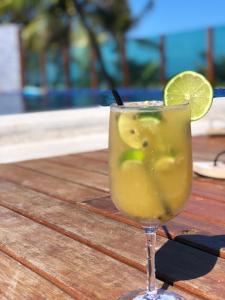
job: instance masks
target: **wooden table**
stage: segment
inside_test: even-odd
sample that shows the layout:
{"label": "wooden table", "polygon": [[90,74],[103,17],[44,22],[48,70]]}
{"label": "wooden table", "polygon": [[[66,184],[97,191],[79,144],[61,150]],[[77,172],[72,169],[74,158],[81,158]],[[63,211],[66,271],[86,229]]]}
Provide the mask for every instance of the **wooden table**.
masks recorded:
{"label": "wooden table", "polygon": [[[145,287],[145,265],[144,234],[137,224],[128,220],[117,211],[110,200],[107,173],[107,150],[17,163],[0,166],[0,299],[56,299],[105,300],[116,299],[120,295],[134,289]],[[188,204],[181,214],[158,231],[157,274],[159,286],[176,291],[189,299],[225,300],[225,181],[194,177],[193,192]],[[211,138],[199,137],[193,139],[194,158],[203,158],[212,159],[217,152],[225,149],[225,137]]]}

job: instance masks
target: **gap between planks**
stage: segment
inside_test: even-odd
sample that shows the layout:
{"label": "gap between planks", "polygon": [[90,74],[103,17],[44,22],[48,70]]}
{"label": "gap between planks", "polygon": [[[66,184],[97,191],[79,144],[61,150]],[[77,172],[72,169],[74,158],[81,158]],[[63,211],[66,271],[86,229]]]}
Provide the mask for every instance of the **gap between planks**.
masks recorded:
{"label": "gap between planks", "polygon": [[[51,197],[45,196],[41,194],[40,195],[43,199],[42,203],[46,203],[45,198],[47,198],[50,200],[47,202],[57,202],[61,207],[65,207],[70,205],[65,203],[60,203],[62,202],[58,200]],[[140,268],[141,271],[145,271],[142,269],[144,268],[142,263],[140,266],[140,262],[138,266],[132,259],[131,264],[132,262],[132,267],[136,268]],[[100,251],[101,252],[104,250],[106,254],[111,256],[111,252],[112,251],[108,252],[108,249],[103,249],[104,247],[100,249],[99,248],[99,244],[98,247],[95,245],[94,245],[96,250]],[[177,284],[177,285],[185,289],[185,288],[188,289],[188,287],[183,283],[181,282]],[[69,234],[69,237],[74,239],[77,240],[77,235],[72,233],[73,234],[71,237],[71,231]],[[85,243],[87,242],[86,240],[80,237],[78,237],[80,242]],[[59,232],[65,234],[64,230],[63,229],[63,233],[58,227],[54,227],[55,231],[56,229],[61,231]],[[88,245],[88,246],[92,248],[93,246],[93,244],[88,241]],[[121,259],[118,255],[118,252],[115,257],[118,261],[119,260]],[[122,262],[126,264],[130,262],[128,260],[124,261],[124,258],[122,258],[123,261]],[[32,202],[35,197],[31,195],[29,196]],[[19,189],[24,190],[24,194],[26,189],[21,187],[20,187],[16,189]],[[46,226],[46,221],[42,221],[41,224]],[[193,252],[198,253],[199,250],[193,250],[194,248],[190,251],[195,251]],[[169,242],[171,243],[175,243],[177,246],[177,248],[179,243],[176,244],[176,242]],[[12,187],[10,188],[12,189],[13,184],[7,184]],[[21,214],[21,210],[18,211],[15,211],[20,214]],[[28,213],[26,211],[25,217],[27,217]],[[49,228],[49,221],[47,221],[47,225]],[[3,194],[4,196],[3,185],[2,187]],[[27,200],[23,203],[27,203],[28,202]],[[209,253],[208,255],[208,259],[210,257]],[[37,219],[36,218],[33,220],[37,221]],[[12,209],[10,205],[9,209]],[[204,252],[200,252],[203,253],[200,255],[203,255]],[[120,226],[123,227],[122,223]],[[11,197],[13,197],[14,192]],[[32,216],[32,221],[34,217]],[[39,224],[40,222],[40,220],[38,220]],[[68,235],[68,231],[66,234],[66,235]],[[185,246],[183,246],[184,248],[182,249],[185,249]],[[35,195],[35,192],[32,193]],[[37,208],[36,206],[36,210],[37,212]],[[30,193],[32,194],[31,190]],[[10,193],[9,190],[8,193]],[[38,199],[40,200],[42,198]],[[45,209],[43,210],[44,212],[45,210]],[[68,218],[70,217],[68,216],[67,216]],[[100,217],[99,217],[100,219],[102,218]],[[103,219],[105,218],[103,217],[102,217]],[[181,246],[182,245],[178,246],[181,247]],[[191,249],[189,246],[188,249],[190,248]],[[1,197],[3,197],[2,195]],[[42,209],[40,210],[42,211]],[[204,255],[206,255],[205,253]],[[19,193],[19,190],[18,191]],[[24,196],[25,198],[25,195]],[[2,203],[2,200],[1,201]],[[89,214],[90,216],[90,213]],[[189,287],[190,289],[190,286]],[[196,293],[196,290],[195,291]],[[207,297],[206,298],[207,300]]]}
{"label": "gap between planks", "polygon": [[[96,180],[96,173],[89,171],[85,170],[82,174],[82,179],[78,178],[79,173],[75,173],[77,171],[72,168],[68,167],[62,167],[61,165],[54,163],[49,163],[44,160],[42,160],[38,162],[27,162],[19,164],[21,166],[30,169],[34,170],[41,173],[50,175],[64,180],[63,175],[64,174],[71,169],[71,173],[74,170],[74,175],[73,180],[68,180],[68,172],[67,175],[67,180],[69,181],[83,183],[83,185],[86,180],[85,175],[90,178],[86,181],[86,186],[96,188],[96,184],[98,185],[98,189],[102,190],[109,193],[109,189],[107,180],[107,176],[102,174],[100,178]],[[197,209],[188,210],[184,207],[184,212],[191,216],[199,218],[199,219],[204,220],[204,218],[207,222],[214,223],[219,223],[224,225],[225,223],[224,219],[215,219],[215,213],[214,216],[203,215],[199,214]],[[197,204],[202,201],[208,200],[208,205],[213,208],[213,202],[217,203],[218,209],[223,203],[220,201],[209,199],[207,199],[198,195],[192,199],[188,201],[186,206],[193,207],[197,206],[196,205],[195,201],[199,202]],[[55,166],[58,166],[60,168],[58,170],[54,169]],[[101,182],[101,178],[105,178],[105,182]],[[48,167],[53,169],[49,171]],[[108,185],[105,186],[106,182]],[[47,169],[47,171],[42,171],[45,170]],[[221,212],[221,210],[218,211]]]}
{"label": "gap between planks", "polygon": [[[101,258],[102,263],[101,268],[106,268],[115,269],[115,270],[112,280],[112,284],[116,284],[115,279],[118,281],[117,277],[116,269],[120,269],[121,275],[124,274],[125,275],[121,277],[125,287],[131,286],[131,283],[137,286],[141,281],[143,285],[143,277],[135,268],[131,268],[125,264],[122,264],[116,260],[110,257],[106,256],[102,253],[95,252],[91,252],[91,248],[85,248],[86,246],[74,240],[70,242],[66,236],[62,235],[57,232],[51,234],[51,230],[45,226],[40,228],[41,225],[37,223],[35,226],[32,225],[30,219],[14,213],[7,209],[0,209],[1,214],[4,214],[9,219],[13,218],[12,224],[2,219],[1,224],[5,231],[5,227],[9,229],[11,226],[13,229],[14,223],[18,223],[17,228],[20,228],[22,226],[23,231],[18,229],[19,235],[15,232],[8,235],[6,243],[2,244],[3,250],[18,260],[42,276],[45,277],[59,286],[72,296],[83,300],[89,299],[105,299],[104,294],[99,298],[98,297],[90,298],[88,294],[93,293],[88,290],[89,286],[84,282],[80,281],[76,282],[75,286],[70,286],[75,278],[75,273],[78,272],[75,268],[74,261],[78,255],[80,258],[84,256],[81,254],[85,249],[85,253],[87,252],[88,256],[84,259],[81,260],[88,265],[84,266],[82,264],[83,269],[79,271],[83,274],[82,277],[86,274],[88,266],[90,264],[90,270],[92,270],[95,274],[100,266],[101,265],[97,265],[97,268],[94,261],[93,263],[90,256],[90,262],[89,261],[89,255],[96,257],[97,261]],[[72,265],[64,265],[60,261],[61,267],[52,263],[51,253],[53,250],[50,253],[49,251],[52,246],[56,251],[53,256],[60,257],[64,251],[66,256],[70,255],[64,250],[70,248],[71,254],[74,253],[74,257],[70,263],[73,262]],[[45,265],[46,271],[38,265],[40,265],[40,262],[37,265],[36,258],[33,254],[38,249],[39,253],[39,248],[45,251],[40,257],[36,257],[39,262],[42,256],[47,265]],[[106,281],[108,277],[107,273],[102,274],[103,280],[103,285],[105,292],[109,293],[109,287],[105,286]],[[27,224],[28,228],[28,231],[32,236],[31,242],[24,231],[24,224]],[[18,240],[19,240],[17,244],[12,244],[11,246],[10,239],[16,234]],[[50,239],[48,244],[44,243],[42,248],[39,244],[43,239],[44,235],[47,240]],[[59,276],[59,280],[56,275],[60,275],[60,272],[67,272],[63,277]],[[126,282],[124,277],[127,272],[126,278],[129,272],[129,280]],[[87,295],[85,296],[81,289],[86,290]],[[190,293],[188,299],[195,299]],[[77,250],[81,251],[76,254],[74,247],[77,247]],[[117,286],[117,290],[121,290],[122,286],[115,285]],[[70,278],[68,271],[71,272],[72,279]],[[94,276],[93,281],[100,280],[95,277]],[[34,248],[27,247],[26,247],[31,244]],[[108,296],[107,299],[115,299],[114,297],[112,298]],[[62,265],[65,271],[61,271]],[[66,263],[68,258],[64,257]],[[56,248],[55,242],[59,248],[60,249]],[[186,294],[184,290],[181,294]],[[98,286],[98,290],[102,290]],[[25,241],[25,246],[22,242]],[[76,285],[79,285],[77,290]],[[34,234],[31,234],[32,230]],[[18,249],[15,253],[15,251],[18,247]],[[23,255],[20,255],[21,251]],[[57,254],[59,250],[60,254]],[[135,277],[137,281],[134,281]],[[61,247],[61,242],[63,244]],[[142,279],[140,282],[140,277]],[[114,291],[115,296],[116,291]]]}
{"label": "gap between planks", "polygon": [[[69,193],[69,199],[67,198],[68,196],[67,194],[63,197],[56,194],[56,190],[51,191],[51,189],[46,191],[46,185],[44,185],[44,189],[43,191],[43,187],[39,185],[39,189],[35,188],[34,188],[33,184],[32,186],[27,185],[27,181],[24,182],[24,178],[26,178],[22,172],[22,174],[15,176],[16,172],[18,172],[17,166],[13,165],[9,165],[7,166],[1,166],[0,171],[2,168],[3,178],[4,176],[8,177],[6,179],[12,182],[15,182],[32,189],[57,198],[63,201],[73,202],[73,200],[71,200],[71,193]],[[208,248],[207,245],[204,245],[204,250],[205,250],[215,255],[219,255],[218,254],[222,257],[224,257],[224,251],[218,251],[215,249],[211,248],[210,244]],[[104,214],[109,216],[112,215],[113,219],[114,218],[118,216],[114,214],[113,215],[106,212],[98,209],[95,211],[100,214]],[[28,173],[27,175],[28,177],[32,177],[34,171],[32,170],[27,170],[27,171],[24,169],[25,174]],[[191,242],[192,247],[193,245],[197,246],[197,248],[200,248],[198,243],[194,242],[196,243]],[[198,220],[200,218],[193,215],[192,219]],[[94,200],[92,197],[92,201],[98,200],[101,201],[101,197],[99,197]],[[185,214],[189,216],[192,216],[187,212],[183,212],[182,215]],[[126,218],[125,222],[129,224],[133,223],[127,220]],[[41,174],[41,178],[46,176],[50,175]],[[160,230],[159,234],[165,236]],[[50,176],[50,178],[54,179],[55,177]],[[20,171],[24,170],[21,168],[19,168]],[[11,171],[7,173],[8,169]],[[11,176],[5,176],[8,174]],[[13,177],[13,180],[9,180],[12,179]],[[182,242],[181,239],[180,242]],[[37,174],[39,173],[34,173]],[[90,208],[89,206],[88,209]],[[123,221],[124,223],[124,218]]]}
{"label": "gap between planks", "polygon": [[[43,276],[33,268],[32,268],[19,259],[9,251],[4,249],[0,249],[0,265],[2,268],[2,255],[4,258],[4,263],[10,263],[3,275],[0,275],[2,284],[6,280],[3,286],[0,290],[1,299],[18,299],[22,300],[27,299],[43,299],[56,299],[71,300],[73,299],[69,293],[60,287],[54,284],[55,283]],[[9,272],[15,273],[7,279],[7,277]],[[27,281],[29,281],[29,286],[26,286]],[[86,300],[91,300],[90,298]],[[3,268],[0,269],[3,271]]]}
{"label": "gap between planks", "polygon": [[[56,162],[45,160],[41,160],[37,161],[33,161],[17,163],[15,165],[21,168],[35,171],[36,172],[42,174],[46,174],[53,177],[57,178],[61,180],[78,184],[84,187],[88,187],[100,191],[108,192],[109,194],[108,178],[109,177],[104,174],[102,174],[88,170],[78,168],[74,169],[74,167],[71,167],[55,163]],[[57,173],[55,173],[54,168],[54,166],[58,166],[60,170],[60,168],[65,171],[67,178],[62,177],[61,172]],[[39,168],[38,163],[43,166],[43,165],[47,167],[52,167],[52,171],[45,171],[45,168]],[[73,171],[76,178],[77,179],[69,178],[68,172],[72,172]],[[93,176],[94,178],[94,183],[92,180],[88,180],[89,174]],[[97,177],[97,182],[96,179],[96,175]]]}
{"label": "gap between planks", "polygon": [[[198,196],[202,198],[206,198],[211,200],[225,202],[225,188],[224,181],[217,181],[210,179],[205,178],[205,179],[196,176],[193,180],[192,194]],[[58,164],[74,168],[78,168],[98,173],[107,175],[106,167],[107,163],[102,161],[96,160],[93,158],[87,157],[84,159],[81,155],[77,154],[75,155],[71,155],[52,158],[47,161],[52,161]],[[216,190],[212,191],[210,190],[213,188],[215,189],[216,186]]]}

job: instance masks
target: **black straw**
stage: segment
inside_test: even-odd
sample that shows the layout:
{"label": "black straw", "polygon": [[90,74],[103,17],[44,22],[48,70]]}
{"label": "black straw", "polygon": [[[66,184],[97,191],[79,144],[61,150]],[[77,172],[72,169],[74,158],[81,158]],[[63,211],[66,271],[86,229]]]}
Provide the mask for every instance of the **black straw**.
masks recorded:
{"label": "black straw", "polygon": [[214,159],[213,164],[214,162],[214,166],[218,165],[217,164],[217,162],[219,158],[222,154],[225,154],[225,150],[224,150],[220,152],[219,152]]}
{"label": "black straw", "polygon": [[119,94],[117,90],[113,89],[112,92],[113,95],[117,104],[117,105],[122,106],[124,105],[123,101]]}

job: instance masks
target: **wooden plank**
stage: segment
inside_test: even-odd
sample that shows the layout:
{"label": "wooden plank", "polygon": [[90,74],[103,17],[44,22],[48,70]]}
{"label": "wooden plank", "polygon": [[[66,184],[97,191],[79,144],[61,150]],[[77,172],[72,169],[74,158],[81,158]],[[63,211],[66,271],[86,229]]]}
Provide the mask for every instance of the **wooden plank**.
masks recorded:
{"label": "wooden plank", "polygon": [[94,189],[88,187],[84,187],[75,183],[67,181],[31,170],[22,168],[13,164],[7,165],[0,165],[0,177],[13,182],[18,183],[22,185],[30,188],[61,199],[72,202],[87,201],[85,200],[95,199],[99,197],[103,197],[107,195],[105,192]]}
{"label": "wooden plank", "polygon": [[[100,196],[105,196],[104,193],[80,186],[78,186],[73,183],[65,181],[43,174],[30,170],[17,167],[13,165],[2,165],[0,168],[0,177],[23,185],[33,189],[58,198],[65,201],[73,202],[84,201],[88,207],[95,208],[98,213],[102,213],[106,215],[117,212],[110,199],[108,198],[100,198]],[[196,217],[188,215],[188,220],[191,221],[187,224],[183,224],[183,219],[187,218],[187,214],[181,213],[182,219],[178,218],[179,222],[177,223],[176,219],[170,222],[171,226],[170,227],[171,235],[175,238],[178,234],[183,236],[178,238],[185,242],[189,243],[194,246],[202,248],[211,253],[225,257],[225,250],[222,246],[223,240],[221,234],[223,231],[223,226],[218,226],[217,222],[214,222],[214,214],[210,217],[214,224],[210,223],[206,220],[202,219],[197,221]],[[191,238],[190,233],[194,233],[202,236],[207,234],[212,235],[214,231],[216,236],[213,244],[210,239],[204,239],[200,236],[198,240]],[[126,222],[131,223],[127,218]],[[165,236],[163,231],[160,233]],[[189,234],[184,236],[184,233]],[[202,205],[200,202],[200,208]]]}
{"label": "wooden plank", "polygon": [[[193,158],[212,160],[218,152],[224,150],[225,148],[225,138],[223,137],[217,137],[201,136],[197,136],[192,138],[193,152]],[[103,149],[105,150],[84,153],[72,155],[72,156],[76,157],[81,156],[85,158],[89,158],[101,161],[107,162],[108,160],[108,155],[109,151],[107,149]],[[224,160],[225,158],[221,158]]]}
{"label": "wooden plank", "polygon": [[214,149],[220,150],[218,149],[225,146],[225,137],[223,136],[209,136],[203,135],[201,136],[196,136],[192,138],[192,143],[194,151],[197,148],[201,148],[203,152],[205,151],[207,152]]}
{"label": "wooden plank", "polygon": [[197,195],[200,197],[211,199],[213,200],[225,202],[225,181],[220,180],[220,181],[210,179],[202,180],[202,178],[198,178],[198,179],[193,180],[192,193]]}
{"label": "wooden plank", "polygon": [[[216,139],[213,138],[210,142],[210,137],[205,144],[204,142],[201,144],[193,144],[193,153],[198,153],[202,155],[203,157],[208,154],[212,156],[211,158],[213,159],[216,155],[218,153],[221,151],[223,151],[225,145],[224,138],[220,138],[219,141],[216,142],[217,137]],[[198,142],[202,140],[200,138],[200,140]]]}
{"label": "wooden plank", "polygon": [[[192,192],[197,195],[203,197],[220,201],[225,201],[225,184],[223,180],[217,181],[219,180],[215,180],[204,178],[194,178],[193,183]],[[108,165],[106,162],[88,158],[84,158],[79,155],[74,156],[70,155],[71,156],[65,156],[53,158],[51,160],[57,163],[61,163],[61,164],[70,166],[74,166],[88,170],[105,174],[109,173],[108,172]]]}
{"label": "wooden plank", "polygon": [[[184,211],[181,211],[181,213],[173,219],[165,224],[170,227],[170,234],[173,239],[178,235],[182,235],[186,234],[188,235],[193,233],[198,234],[206,234],[210,235],[215,234],[219,235],[224,230],[224,226],[216,223],[210,223],[204,220],[200,220],[196,217],[194,218]],[[113,203],[110,197],[101,198],[85,201],[81,203],[89,208],[89,209],[107,216],[117,215],[120,220],[124,219],[124,222],[127,223],[127,218],[121,215],[116,208]],[[132,222],[133,225],[137,227],[141,227],[135,222]],[[218,248],[215,249],[218,251]]]}
{"label": "wooden plank", "polygon": [[[219,152],[225,149],[225,138],[223,137],[217,137],[201,136],[197,136],[192,138],[193,152],[193,158],[212,160],[218,152]],[[107,162],[108,160],[108,153],[109,153],[107,149],[99,151],[91,152],[90,152],[79,154],[83,157],[90,158],[98,160]],[[225,159],[224,157],[220,159]],[[78,154],[74,155],[75,156]]]}
{"label": "wooden plank", "polygon": [[98,212],[108,215],[109,214],[115,214],[119,212],[113,203],[111,199],[112,198],[108,196],[108,197],[101,198],[84,201],[83,201],[82,205],[83,204],[92,210],[92,211],[95,210]]}
{"label": "wooden plank", "polygon": [[211,223],[225,225],[224,213],[225,211],[225,206],[223,202],[216,201],[208,199],[193,195],[187,203],[184,209],[184,211],[198,218],[198,219],[202,219],[206,221]]}
{"label": "wooden plank", "polygon": [[[199,220],[198,217],[194,217],[186,212],[181,212],[177,217],[166,223],[166,232],[163,226],[158,229],[158,234],[162,236],[180,241],[206,251],[215,255],[225,258],[225,238],[222,234],[224,231],[224,226],[219,224],[210,223],[205,220]],[[87,208],[96,212],[115,219],[125,223],[130,224],[139,228],[140,226],[139,224],[132,221],[127,218],[119,213],[111,201],[110,197],[106,197],[85,201],[81,203],[87,207]]]}
{"label": "wooden plank", "polygon": [[[194,178],[193,183],[192,192],[197,195],[211,199],[221,201],[225,201],[225,184],[223,180],[219,182],[215,180],[209,179],[202,180],[198,178]],[[75,156],[69,155],[68,156],[64,156],[52,158],[51,161],[65,165],[70,166],[75,166],[75,167],[96,172],[104,174],[108,174],[108,165],[106,162],[88,158],[84,158],[80,155]]]}
{"label": "wooden plank", "polygon": [[[198,136],[192,138],[192,142],[193,156],[194,160],[212,160],[215,158],[216,154],[225,149],[225,138],[224,136],[220,137]],[[225,158],[221,157],[223,161]]]}
{"label": "wooden plank", "polygon": [[[224,226],[218,226],[214,224],[209,224],[210,230],[207,228],[207,222],[204,222],[191,218],[182,212],[180,215],[165,224],[158,229],[157,234],[172,240],[178,241],[220,257],[225,259],[225,237],[223,234],[224,230]],[[138,228],[141,226],[124,216],[119,213],[107,213],[103,210],[102,214],[124,223],[129,224]],[[102,212],[95,208],[94,210],[97,214]],[[213,231],[215,228],[218,234]],[[184,221],[186,217],[186,221]]]}
{"label": "wooden plank", "polygon": [[[133,289],[144,288],[145,284],[145,277],[143,273],[106,255],[57,232],[53,230],[34,222],[29,219],[0,206],[0,246],[1,250],[13,257],[52,282],[76,299],[84,300],[97,299],[95,300],[116,299],[120,295]],[[195,299],[191,294],[187,299]]]}
{"label": "wooden plank", "polygon": [[91,152],[81,153],[79,155],[85,158],[90,158],[101,161],[107,162],[108,160],[108,153],[109,153],[108,149],[105,149],[103,150]]}
{"label": "wooden plank", "polygon": [[[217,153],[219,153],[219,151],[215,152],[217,151],[211,153],[207,153],[201,152],[201,149],[199,149],[198,152],[193,152],[193,161],[211,161],[211,163],[214,159]],[[221,161],[225,162],[225,157],[221,157],[220,161]]]}
{"label": "wooden plank", "polygon": [[169,237],[176,240],[198,248],[205,251],[213,254],[222,258],[225,258],[225,237],[222,233],[224,232],[224,226],[220,226],[216,224],[209,224],[206,222],[197,219],[191,218],[184,213],[182,213],[172,220],[167,223],[159,229],[158,233],[163,236]]}
{"label": "wooden plank", "polygon": [[196,176],[194,179],[195,181],[205,183],[213,187],[214,186],[223,186],[224,188],[224,179],[214,179],[200,176]]}
{"label": "wooden plank", "polygon": [[[80,208],[73,204],[64,202],[26,189],[11,183],[2,182],[0,185],[0,203],[5,206],[42,223],[68,236],[117,259],[133,267],[145,271],[144,235],[140,229],[116,221]],[[215,256],[185,245],[160,237],[158,242],[160,249],[157,255],[157,268],[159,277],[196,295],[205,297],[205,299],[224,299],[225,293],[225,261]],[[43,229],[38,229],[41,231],[37,237],[23,226],[25,232],[25,237],[29,233],[29,237],[22,241],[26,244],[28,240],[32,239],[32,244],[45,240],[47,244],[52,244],[56,243],[55,234],[51,233],[51,240],[49,236],[42,236]],[[9,222],[0,219],[0,223],[11,227],[11,223],[18,228],[21,226],[17,222],[21,217],[16,216],[16,224],[14,221],[15,216],[9,215],[14,219]],[[61,250],[60,246],[63,242],[65,249],[65,241],[56,240],[61,243],[52,249],[57,249],[57,258]],[[101,263],[96,261],[98,268],[102,266],[103,258]],[[16,240],[20,242],[21,237],[15,236]],[[48,259],[46,252],[42,259]],[[71,263],[71,256],[67,263]],[[81,265],[85,265],[84,260]],[[75,257],[72,262],[76,261]],[[76,249],[79,248],[76,244]]]}
{"label": "wooden plank", "polygon": [[114,299],[126,291],[144,286],[144,274],[103,254],[46,227],[36,223],[24,217],[4,208],[0,208],[0,225],[1,229],[0,236],[0,248],[4,251],[31,268],[53,282],[72,296],[78,299]]}
{"label": "wooden plank", "polygon": [[63,165],[76,167],[77,168],[93,171],[98,173],[107,174],[108,174],[108,164],[107,162],[94,159],[86,157],[84,157],[81,155],[69,155],[65,156],[56,157],[48,159],[48,160],[53,161],[57,163],[59,163]]}
{"label": "wooden plank", "polygon": [[57,300],[66,300],[73,299],[68,295],[53,284],[39,275],[33,272],[27,268],[4,253],[0,252],[0,296],[1,300],[7,300],[11,299],[22,300],[28,300],[32,299],[45,300],[49,299],[50,300],[54,299]]}
{"label": "wooden plank", "polygon": [[[193,180],[192,192],[197,195],[211,199],[221,201],[225,201],[225,185],[224,180],[214,180],[207,178],[198,177]],[[72,166],[83,169],[88,170],[95,172],[104,174],[108,174],[108,163],[106,162],[88,158],[84,158],[80,155],[69,155],[67,156],[55,157],[47,160],[50,160],[63,165]]]}
{"label": "wooden plank", "polygon": [[[223,180],[217,181],[217,180],[198,178],[194,178],[193,183],[192,192],[197,195],[211,199],[221,201],[225,201],[225,184]],[[65,165],[70,166],[75,166],[75,167],[95,172],[104,174],[108,174],[108,165],[106,162],[88,158],[84,158],[80,155],[73,156],[69,155],[67,156],[56,157],[49,160]]]}
{"label": "wooden plank", "polygon": [[[202,159],[212,160],[218,152],[219,152],[225,149],[225,138],[223,137],[217,137],[201,136],[197,136],[192,138],[193,157],[195,158]],[[80,156],[87,158],[95,159],[95,160],[107,162],[108,160],[109,150],[105,149],[100,151],[86,152],[86,153],[71,155],[75,157]]]}
{"label": "wooden plank", "polygon": [[35,161],[22,162],[17,164],[21,167],[30,169],[41,172],[41,173],[49,175],[66,180],[72,182],[78,183],[83,185],[101,190],[108,192],[109,190],[109,184],[107,175],[102,174],[98,174],[98,173],[80,169],[73,167],[64,166],[56,163],[45,160],[39,160]]}
{"label": "wooden plank", "polygon": [[[102,195],[100,191],[90,190],[88,187],[87,189],[80,186],[74,186],[74,183],[63,181],[53,177],[38,173],[32,170],[24,169],[11,165],[6,166],[2,165],[0,168],[0,177],[18,183],[36,190],[63,200],[73,202],[84,201],[89,207],[96,208],[98,213],[110,214],[113,212],[117,212],[110,199],[104,198],[96,199]],[[214,224],[210,223],[202,217],[202,221],[197,221],[198,215],[195,219],[191,208],[192,215],[187,217],[190,219],[189,224],[183,224],[182,219],[178,218],[179,222],[177,223],[176,219],[170,222],[171,226],[170,227],[171,234],[174,238],[178,235],[182,235],[182,237],[178,237],[178,239],[197,247],[201,248],[211,253],[225,257],[225,249],[222,247],[223,241],[221,234],[223,231],[223,226],[219,227],[213,213],[210,217],[210,219]],[[207,234],[211,236],[216,229],[217,238],[216,236],[213,243],[210,239],[203,239],[202,236]],[[194,233],[199,235],[199,239],[192,238],[189,233]],[[202,212],[202,203],[199,203],[201,210],[195,209],[193,213]],[[187,214],[182,213],[181,216],[185,217]],[[132,223],[128,219],[126,222]],[[165,236],[163,231],[160,233]],[[206,209],[207,213],[211,211]],[[188,235],[183,236],[186,232]]]}

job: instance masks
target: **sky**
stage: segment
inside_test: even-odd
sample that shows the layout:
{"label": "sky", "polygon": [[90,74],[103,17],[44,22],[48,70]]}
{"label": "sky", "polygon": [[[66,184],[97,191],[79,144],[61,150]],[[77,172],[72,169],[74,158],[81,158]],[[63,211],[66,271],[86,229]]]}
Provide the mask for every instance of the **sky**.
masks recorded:
{"label": "sky", "polygon": [[[216,26],[225,25],[225,0],[155,0],[155,4],[152,10],[147,12],[139,24],[128,33],[128,37],[141,37],[156,36],[162,34],[174,33],[196,29],[202,29],[211,26]],[[132,14],[136,15],[148,0],[128,0]]]}

